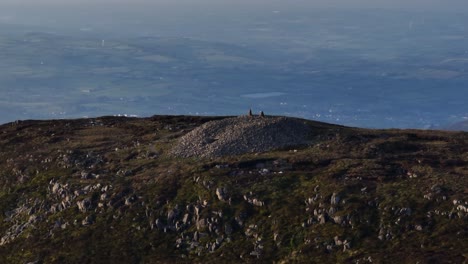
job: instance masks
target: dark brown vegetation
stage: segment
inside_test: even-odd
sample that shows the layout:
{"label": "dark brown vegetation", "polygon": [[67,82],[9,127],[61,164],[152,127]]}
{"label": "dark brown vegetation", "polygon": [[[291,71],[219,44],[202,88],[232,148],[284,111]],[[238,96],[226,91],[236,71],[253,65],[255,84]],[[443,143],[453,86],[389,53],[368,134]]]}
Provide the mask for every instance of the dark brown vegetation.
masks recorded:
{"label": "dark brown vegetation", "polygon": [[238,262],[373,263],[462,263],[467,261],[468,235],[468,133],[412,130],[371,130],[348,128],[310,121],[310,145],[298,148],[215,158],[176,158],[168,155],[179,138],[202,124],[221,117],[157,116],[143,119],[108,117],[90,119],[43,121],[21,121],[0,126],[0,263],[113,263]]}

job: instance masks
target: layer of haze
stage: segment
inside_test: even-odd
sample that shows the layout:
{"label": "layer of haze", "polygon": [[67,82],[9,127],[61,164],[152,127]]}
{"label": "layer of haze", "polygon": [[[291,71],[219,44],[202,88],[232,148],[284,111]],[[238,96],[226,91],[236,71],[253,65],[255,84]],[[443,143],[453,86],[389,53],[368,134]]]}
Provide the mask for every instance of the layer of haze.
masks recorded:
{"label": "layer of haze", "polygon": [[24,5],[31,6],[50,5],[73,6],[96,5],[104,4],[121,5],[157,5],[161,4],[168,5],[180,8],[187,4],[211,6],[226,6],[265,5],[288,6],[294,5],[309,6],[347,7],[364,8],[427,8],[460,10],[460,8],[467,8],[468,4],[465,0],[394,0],[390,1],[386,0],[290,0],[286,1],[282,0],[237,0],[235,1],[205,0],[118,0],[44,0],[2,0],[0,5]]}
{"label": "layer of haze", "polygon": [[[462,14],[468,10],[468,1],[460,0],[321,0],[239,0],[233,1],[205,0],[88,0],[1,0],[0,4],[0,22],[11,24],[48,27],[54,32],[61,29],[66,30],[75,30],[79,28],[91,28],[96,31],[111,33],[118,33],[125,35],[133,33],[138,26],[137,31],[145,24],[156,24],[174,28],[174,21],[189,32],[191,27],[201,30],[208,29],[214,23],[223,23],[229,19],[238,19],[240,15],[256,16],[273,12],[298,13],[307,14],[323,8],[332,9],[344,9],[358,11],[363,10],[382,9],[415,12],[445,12]],[[187,25],[179,21],[191,21]],[[181,27],[174,30],[179,31]]]}
{"label": "layer of haze", "polygon": [[205,115],[240,114],[250,107],[273,114],[290,115],[355,126],[378,127],[431,127],[468,119],[464,98],[468,98],[468,19],[466,15],[468,0],[288,0],[238,0],[234,1],[204,0],[97,0],[0,0],[0,112],[5,113],[0,122],[34,118],[64,118],[125,113],[141,116],[156,114],[201,114]]}
{"label": "layer of haze", "polygon": [[73,12],[73,9],[92,9],[96,12],[123,8],[130,9],[164,8],[173,12],[201,11],[214,10],[227,13],[236,9],[240,10],[245,9],[268,9],[272,8],[277,9],[297,9],[320,8],[341,8],[364,9],[374,8],[383,9],[397,9],[417,11],[431,10],[455,12],[462,12],[468,10],[468,1],[462,0],[394,0],[390,1],[386,0],[290,0],[286,1],[282,0],[237,0],[235,1],[217,0],[112,0],[22,0],[2,0],[0,3],[0,8],[14,8],[14,10],[19,12],[30,9],[30,11],[46,9],[53,13],[59,9]]}
{"label": "layer of haze", "polygon": [[76,25],[85,21],[89,23],[105,23],[107,19],[117,24],[126,23],[121,19],[134,20],[150,15],[162,19],[172,19],[180,17],[184,18],[191,17],[198,19],[211,14],[218,14],[227,17],[249,12],[294,11],[308,12],[318,8],[332,8],[361,10],[366,9],[393,9],[422,12],[431,11],[455,12],[460,13],[468,10],[468,1],[464,0],[335,0],[240,0],[233,1],[218,0],[1,0],[0,5],[0,22],[6,22],[44,26],[49,26],[53,24],[58,24],[63,27]]}

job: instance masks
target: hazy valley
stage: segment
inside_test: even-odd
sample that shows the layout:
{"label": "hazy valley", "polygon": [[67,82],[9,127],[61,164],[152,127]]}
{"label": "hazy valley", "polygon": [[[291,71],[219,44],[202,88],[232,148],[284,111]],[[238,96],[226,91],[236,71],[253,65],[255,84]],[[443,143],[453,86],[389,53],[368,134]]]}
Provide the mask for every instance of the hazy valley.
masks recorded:
{"label": "hazy valley", "polygon": [[[26,24],[20,20],[6,19],[0,25],[0,84],[2,116],[0,122],[34,118],[42,119],[124,114],[142,116],[158,114],[229,115],[243,113],[249,108],[273,114],[296,116],[359,127],[438,128],[467,119],[465,100],[468,96],[466,68],[468,57],[464,17],[437,13],[431,14],[377,10],[353,11],[320,10],[309,12],[292,11],[284,12],[254,10],[224,17],[213,12],[202,19],[196,15],[169,19],[150,15],[150,11],[140,14],[138,21],[122,23],[119,28],[111,27],[107,18],[91,18],[89,22],[77,22],[64,26],[51,22],[40,27]],[[197,23],[190,24],[190,19],[196,19]]]}

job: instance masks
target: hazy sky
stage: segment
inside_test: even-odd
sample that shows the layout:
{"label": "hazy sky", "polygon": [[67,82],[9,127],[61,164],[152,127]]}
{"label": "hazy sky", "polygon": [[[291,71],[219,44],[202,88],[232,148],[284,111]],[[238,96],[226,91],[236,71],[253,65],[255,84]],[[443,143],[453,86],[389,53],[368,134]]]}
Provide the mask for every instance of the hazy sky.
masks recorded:
{"label": "hazy sky", "polygon": [[[361,10],[374,12],[374,8],[404,11],[413,11],[434,17],[439,16],[446,17],[452,13],[456,13],[462,16],[468,11],[468,0],[0,0],[0,23],[18,24],[29,26],[46,27],[52,30],[61,30],[90,28],[94,32],[109,32],[125,34],[135,32],[139,35],[156,27],[171,30],[175,35],[186,34],[197,27],[203,31],[213,28],[229,19],[239,20],[238,25],[242,22],[242,16],[257,17],[279,11],[290,16],[312,14],[322,7],[357,11]],[[338,13],[331,12],[330,15],[342,16]],[[440,13],[435,16],[433,11]]]}
{"label": "hazy sky", "polygon": [[247,5],[279,5],[287,6],[292,5],[317,6],[345,7],[368,8],[406,8],[439,9],[458,10],[468,8],[468,1],[464,0],[1,0],[0,5],[9,5],[36,6],[53,4],[54,5],[72,5],[77,6],[108,4],[122,4],[135,6],[144,4],[159,5],[163,4],[183,8],[184,5],[213,5],[218,6]]}

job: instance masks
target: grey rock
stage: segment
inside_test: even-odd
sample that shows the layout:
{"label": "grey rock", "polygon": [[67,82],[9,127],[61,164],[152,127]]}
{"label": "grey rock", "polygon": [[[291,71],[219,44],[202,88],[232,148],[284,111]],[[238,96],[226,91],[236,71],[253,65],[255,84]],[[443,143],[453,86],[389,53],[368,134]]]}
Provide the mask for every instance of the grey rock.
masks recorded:
{"label": "grey rock", "polygon": [[346,252],[347,249],[348,251],[351,247],[351,243],[346,240],[344,241],[343,242],[343,252]]}
{"label": "grey rock", "polygon": [[53,194],[57,194],[57,193],[61,186],[59,183],[55,183],[52,188],[52,192]]}
{"label": "grey rock", "polygon": [[185,214],[182,220],[183,224],[188,224],[189,220],[189,214],[187,214],[189,213]]}
{"label": "grey rock", "polygon": [[133,204],[133,202],[137,199],[133,196],[131,196],[126,198],[125,199],[125,205],[129,206],[129,205]]}
{"label": "grey rock", "polygon": [[339,197],[337,193],[333,193],[331,197],[330,202],[333,205],[337,205],[339,202],[341,198]]}
{"label": "grey rock", "polygon": [[335,236],[334,238],[334,242],[336,246],[340,246],[343,245],[343,241],[340,240],[338,236]]}
{"label": "grey rock", "polygon": [[83,213],[87,212],[91,207],[91,202],[89,198],[87,198],[81,201],[78,201],[77,204],[79,211]]}
{"label": "grey rock", "polygon": [[457,206],[457,209],[458,211],[468,213],[468,207],[464,205],[461,205],[461,204]]}
{"label": "grey rock", "polygon": [[82,171],[81,174],[81,179],[89,179],[91,178],[91,174],[88,172]]}
{"label": "grey rock", "polygon": [[67,222],[65,223],[64,223],[60,226],[62,230],[63,228],[63,230],[66,229],[69,225],[69,223]]}
{"label": "grey rock", "polygon": [[256,206],[261,207],[265,205],[266,204],[262,201],[255,198],[251,200],[251,204],[252,204]]}
{"label": "grey rock", "polygon": [[178,211],[177,205],[176,207],[168,211],[167,218],[167,222],[170,223],[174,222],[174,219],[178,217],[179,213],[179,209]]}
{"label": "grey rock", "polygon": [[225,188],[217,188],[216,190],[216,194],[219,200],[222,201],[226,201],[228,199],[227,194],[227,192]]}
{"label": "grey rock", "polygon": [[52,214],[56,214],[54,213],[58,212],[58,208],[59,204],[55,204],[51,205],[51,206],[48,212]]}
{"label": "grey rock", "polygon": [[94,221],[94,217],[92,216],[87,216],[86,218],[82,220],[82,225],[85,226],[91,225]]}
{"label": "grey rock", "polygon": [[210,248],[211,252],[214,252],[217,248],[217,244],[216,243],[212,243]]}
{"label": "grey rock", "polygon": [[197,218],[200,216],[200,210],[201,208],[197,205],[195,206],[194,207],[194,211]]}
{"label": "grey rock", "polygon": [[344,220],[342,216],[335,216],[334,215],[333,220],[335,223],[340,225],[343,224]]}
{"label": "grey rock", "polygon": [[155,224],[158,229],[158,230],[162,230],[166,227],[164,225],[159,218],[155,220]]}
{"label": "grey rock", "polygon": [[326,215],[322,213],[323,214],[318,215],[318,220],[320,224],[322,224],[326,223]]}

